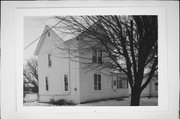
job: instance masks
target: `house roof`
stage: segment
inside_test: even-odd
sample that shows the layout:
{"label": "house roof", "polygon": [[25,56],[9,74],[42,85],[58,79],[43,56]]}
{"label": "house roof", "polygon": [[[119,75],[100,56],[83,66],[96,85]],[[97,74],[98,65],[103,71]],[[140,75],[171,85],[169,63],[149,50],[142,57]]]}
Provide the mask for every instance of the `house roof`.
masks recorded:
{"label": "house roof", "polygon": [[46,34],[50,31],[54,33],[57,38],[61,41],[63,41],[57,33],[52,30],[52,28],[50,28],[50,27],[46,25],[42,34],[39,41],[35,50],[34,55],[38,55],[39,52],[41,48],[44,41],[45,34]]}
{"label": "house roof", "polygon": [[[79,36],[83,34],[85,31],[77,36],[72,38],[65,41],[64,41],[59,37],[62,35],[58,33],[57,30],[53,30],[53,29],[46,25],[44,30],[39,41],[35,51],[34,54],[34,55],[38,55],[38,51],[39,52],[44,41],[44,37],[47,32],[50,31],[54,33],[57,37],[59,40],[63,41],[64,44],[66,45],[70,45],[76,42]],[[95,27],[93,26],[97,24],[93,24],[93,25],[89,27]]]}
{"label": "house roof", "polygon": [[65,41],[64,42],[65,45],[70,45],[74,44],[77,40],[78,36],[77,36],[75,37],[74,37]]}

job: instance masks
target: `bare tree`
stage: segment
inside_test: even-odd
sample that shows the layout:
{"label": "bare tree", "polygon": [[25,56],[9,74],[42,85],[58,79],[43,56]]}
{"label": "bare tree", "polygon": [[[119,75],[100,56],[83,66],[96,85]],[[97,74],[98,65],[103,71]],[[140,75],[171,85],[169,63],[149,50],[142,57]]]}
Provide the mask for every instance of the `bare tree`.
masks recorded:
{"label": "bare tree", "polygon": [[[38,68],[37,70],[38,66],[37,59],[33,58],[29,58],[31,59],[27,60],[26,65],[25,63],[23,71],[24,81],[24,86],[25,84],[35,92],[38,92]],[[33,87],[31,86],[32,84],[33,86]]]}
{"label": "bare tree", "polygon": [[[62,21],[60,25],[54,28],[67,34],[73,34],[78,42],[77,44],[73,44],[67,41],[70,44],[81,52],[80,54],[84,52],[89,52],[93,49],[100,49],[103,53],[103,59],[102,63],[98,64],[93,64],[92,62],[86,63],[88,67],[91,67],[91,69],[97,69],[103,70],[101,69],[108,68],[113,70],[117,70],[120,72],[124,72],[128,77],[128,81],[130,85],[131,89],[131,106],[139,106],[141,92],[144,90],[151,80],[154,74],[158,67],[158,54],[157,50],[158,32],[158,20],[157,16],[115,16],[117,15],[111,16],[69,16],[63,17],[55,16],[54,18],[58,21]],[[68,50],[75,51],[75,49],[68,47]],[[77,56],[80,58],[87,58],[85,57]],[[63,49],[59,47],[59,49]]]}

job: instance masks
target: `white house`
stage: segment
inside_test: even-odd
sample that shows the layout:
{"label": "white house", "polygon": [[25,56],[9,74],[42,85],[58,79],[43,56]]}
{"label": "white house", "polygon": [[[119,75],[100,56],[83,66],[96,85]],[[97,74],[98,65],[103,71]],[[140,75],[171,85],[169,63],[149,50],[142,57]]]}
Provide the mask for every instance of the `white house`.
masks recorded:
{"label": "white house", "polygon": [[[77,39],[75,38],[65,41],[64,41],[52,30],[47,26],[46,26],[43,33],[42,37],[39,42],[35,51],[35,54],[38,58],[38,65],[39,87],[39,102],[49,102],[52,100],[57,100],[61,99],[70,100],[75,103],[79,103],[102,99],[118,97],[129,97],[129,92],[127,80],[127,76],[119,73],[109,73],[108,69],[102,71],[104,73],[93,70],[89,70],[85,68],[85,63],[80,62],[89,62],[102,63],[102,52],[97,50],[93,50],[86,54],[81,54],[78,50],[72,54],[80,57],[77,57],[72,60],[70,55],[73,55],[68,51],[64,49],[68,47],[74,47],[68,44],[74,44],[78,43]],[[152,88],[147,88],[144,94],[145,96],[150,94]],[[79,58],[81,57],[87,57],[87,59]]]}

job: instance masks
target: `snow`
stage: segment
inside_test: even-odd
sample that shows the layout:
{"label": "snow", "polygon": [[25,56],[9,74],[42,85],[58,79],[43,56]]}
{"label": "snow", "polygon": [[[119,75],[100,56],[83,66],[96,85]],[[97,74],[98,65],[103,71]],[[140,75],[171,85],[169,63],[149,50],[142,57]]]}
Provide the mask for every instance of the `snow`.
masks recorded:
{"label": "snow", "polygon": [[27,102],[33,102],[37,100],[37,94],[36,93],[34,94],[26,94],[24,98],[24,101]]}
{"label": "snow", "polygon": [[[119,100],[109,100],[103,101],[93,102],[81,104],[73,105],[76,106],[130,106],[130,100],[129,98],[125,98],[122,100],[117,101]],[[158,99],[157,97],[149,98],[148,98],[144,97],[146,98],[141,98],[140,105],[141,106],[157,106],[158,104]],[[24,106],[54,106],[54,105],[47,103],[41,103],[37,101],[33,101],[35,102],[26,102],[25,101]]]}
{"label": "snow", "polygon": [[141,100],[140,105],[143,106],[158,106],[158,98],[141,98]]}
{"label": "snow", "polygon": [[[124,100],[118,101],[119,100],[114,100],[102,101],[93,103],[79,104],[77,105],[84,106],[130,106],[130,99],[128,98],[124,98]],[[141,98],[140,106],[157,106],[158,105],[157,100],[157,98]]]}
{"label": "snow", "polygon": [[123,98],[125,99],[120,101],[114,100],[100,101],[91,103],[79,104],[77,105],[82,106],[129,106],[129,99],[127,98]]}
{"label": "snow", "polygon": [[37,101],[33,101],[35,102],[26,102],[25,101],[24,106],[54,106],[52,104],[46,103],[41,103]]}

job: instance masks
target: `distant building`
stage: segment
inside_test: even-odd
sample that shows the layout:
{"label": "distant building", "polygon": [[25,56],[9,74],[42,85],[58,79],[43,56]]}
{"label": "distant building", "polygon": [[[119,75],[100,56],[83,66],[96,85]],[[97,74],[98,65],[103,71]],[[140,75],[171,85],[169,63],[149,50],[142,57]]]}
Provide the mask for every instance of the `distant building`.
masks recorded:
{"label": "distant building", "polygon": [[26,82],[28,83],[24,83],[24,88],[23,86],[24,89],[23,90],[25,94],[32,93],[34,90],[35,86],[30,83]]}
{"label": "distant building", "polygon": [[[80,62],[85,62],[102,63],[102,57],[103,53],[96,49],[92,49],[89,53],[85,54],[81,54],[78,50],[73,54],[79,55],[72,61],[70,53],[63,49],[67,47],[74,47],[68,44],[74,44],[78,43],[76,38],[71,39],[64,42],[52,29],[51,31],[47,25],[44,30],[43,35],[38,44],[36,49],[35,54],[38,58],[39,94],[39,102],[49,102],[52,100],[57,100],[61,99],[70,100],[76,103],[80,103],[89,101],[109,98],[118,97],[129,97],[129,91],[128,87],[127,76],[123,74],[116,72],[109,73],[108,69],[103,69],[103,74],[102,72],[98,72],[94,70],[89,71],[85,68],[85,64]],[[143,92],[145,96],[146,95],[151,95],[151,93],[147,93],[148,91],[153,93],[152,89],[153,83],[152,83],[147,91]],[[79,57],[86,57],[92,60],[87,60]]]}
{"label": "distant building", "polygon": [[158,95],[158,80],[156,79],[158,79],[155,75],[151,80],[151,81],[143,91],[142,90],[141,97],[157,97]]}

